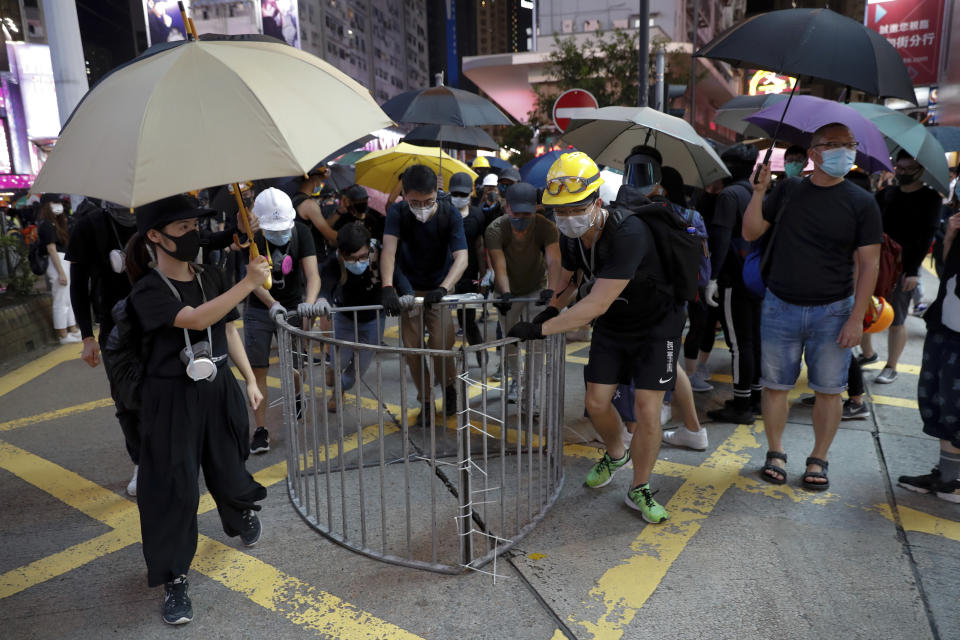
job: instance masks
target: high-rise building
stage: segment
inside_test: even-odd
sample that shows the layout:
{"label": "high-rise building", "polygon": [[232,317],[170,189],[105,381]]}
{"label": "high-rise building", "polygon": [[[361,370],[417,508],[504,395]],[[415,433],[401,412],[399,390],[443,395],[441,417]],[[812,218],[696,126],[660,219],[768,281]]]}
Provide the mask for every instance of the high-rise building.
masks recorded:
{"label": "high-rise building", "polygon": [[478,30],[476,24],[476,6],[479,0],[428,0],[427,9],[427,21],[429,41],[429,64],[430,78],[434,79],[439,73],[444,73],[444,84],[476,92],[476,86],[462,74],[462,58],[478,55]]}

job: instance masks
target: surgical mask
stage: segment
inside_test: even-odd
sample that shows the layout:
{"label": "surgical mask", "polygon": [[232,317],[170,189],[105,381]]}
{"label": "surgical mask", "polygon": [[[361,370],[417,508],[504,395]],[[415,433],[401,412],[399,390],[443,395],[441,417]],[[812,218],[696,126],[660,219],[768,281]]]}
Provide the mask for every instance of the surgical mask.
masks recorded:
{"label": "surgical mask", "polygon": [[175,247],[171,252],[161,245],[159,245],[167,254],[176,259],[186,262],[190,262],[196,259],[200,248],[200,235],[198,230],[191,230],[179,237],[171,236],[162,231],[160,233],[174,243]]}
{"label": "surgical mask", "polygon": [[501,196],[505,196],[507,189],[509,185],[501,183],[502,184],[498,184],[498,190]]}
{"label": "surgical mask", "polygon": [[559,231],[565,236],[572,238],[579,238],[589,231],[592,226],[591,216],[592,210],[589,210],[584,213],[576,216],[566,216],[558,215],[556,218],[556,224]]}
{"label": "surgical mask", "polygon": [[786,162],[784,166],[784,171],[787,177],[799,177],[803,170],[805,163],[801,162]]}
{"label": "surgical mask", "polygon": [[822,163],[821,164],[821,169],[830,176],[837,178],[842,178],[850,171],[855,163],[856,157],[856,150],[843,147],[838,149],[830,149],[821,152]]}
{"label": "surgical mask", "polygon": [[429,207],[409,207],[412,213],[419,222],[424,223],[428,220],[435,210],[437,205],[435,204]]}
{"label": "surgical mask", "polygon": [[470,196],[457,197],[459,196],[452,196],[451,199],[452,204],[459,209],[461,209],[468,206],[470,202]]}
{"label": "surgical mask", "polygon": [[274,246],[284,246],[290,241],[292,233],[290,229],[279,231],[273,231],[263,230],[263,234],[268,243]]}
{"label": "surgical mask", "polygon": [[532,220],[532,216],[523,217],[521,218],[510,216],[509,220],[512,225],[516,231],[521,232],[525,231],[529,225]]}
{"label": "surgical mask", "polygon": [[64,212],[64,208],[63,204],[59,203],[51,203],[51,211],[56,215],[62,215]]}
{"label": "surgical mask", "polygon": [[355,275],[360,275],[364,273],[369,266],[369,260],[363,260],[365,261],[348,262],[344,262],[345,269],[351,273]]}

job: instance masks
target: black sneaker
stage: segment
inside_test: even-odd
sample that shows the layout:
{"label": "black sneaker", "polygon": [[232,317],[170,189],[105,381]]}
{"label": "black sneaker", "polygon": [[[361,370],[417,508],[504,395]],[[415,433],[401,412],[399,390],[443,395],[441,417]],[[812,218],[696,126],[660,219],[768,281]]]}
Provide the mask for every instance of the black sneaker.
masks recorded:
{"label": "black sneaker", "polygon": [[165,593],[162,609],[162,619],[166,624],[177,625],[188,623],[193,619],[192,602],[187,594],[188,583],[185,575],[181,575],[172,581],[166,583],[164,587]]}
{"label": "black sneaker", "polygon": [[712,421],[717,422],[735,424],[753,424],[756,418],[750,409],[741,409],[731,406],[725,406],[719,409],[708,411],[707,415]]}
{"label": "black sneaker", "polygon": [[800,399],[800,403],[805,406],[812,407],[815,405],[816,397],[815,395],[806,395]]}
{"label": "black sneaker", "polygon": [[242,517],[244,528],[240,535],[241,539],[245,546],[251,547],[257,544],[261,536],[262,530],[262,525],[255,511],[249,509],[244,512]]}
{"label": "black sneaker", "polygon": [[849,399],[843,402],[842,416],[842,420],[861,420],[869,418],[870,414],[870,410],[863,402],[857,403]]}
{"label": "black sneaker", "polygon": [[270,441],[268,432],[265,427],[257,427],[252,438],[250,448],[250,453],[257,454],[268,452],[270,449]]}
{"label": "black sneaker", "polygon": [[960,504],[960,479],[956,479],[952,481],[939,484],[935,489],[938,498],[954,503]]}
{"label": "black sneaker", "polygon": [[857,356],[857,361],[860,366],[873,363],[878,361],[879,356],[877,352],[874,352],[873,355],[868,357],[861,354]]}
{"label": "black sneaker", "polygon": [[457,415],[457,394],[455,385],[448,385],[445,390],[445,405],[444,410],[446,416],[452,416]]}
{"label": "black sneaker", "polygon": [[898,486],[917,493],[924,494],[931,493],[940,483],[940,473],[938,467],[934,467],[929,474],[916,476],[900,476],[897,482]]}
{"label": "black sneaker", "polygon": [[[760,402],[755,402],[751,399],[750,409],[754,416],[758,417],[762,415],[762,406]],[[724,402],[724,408],[735,408],[735,399],[729,399]]]}

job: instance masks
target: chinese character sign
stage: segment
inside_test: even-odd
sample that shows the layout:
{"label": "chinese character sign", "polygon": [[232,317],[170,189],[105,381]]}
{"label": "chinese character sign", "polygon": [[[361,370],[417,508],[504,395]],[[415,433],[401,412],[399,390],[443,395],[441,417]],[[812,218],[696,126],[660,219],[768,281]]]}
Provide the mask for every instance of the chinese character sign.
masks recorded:
{"label": "chinese character sign", "polygon": [[866,25],[876,31],[898,50],[915,85],[937,84],[943,19],[946,0],[867,0]]}

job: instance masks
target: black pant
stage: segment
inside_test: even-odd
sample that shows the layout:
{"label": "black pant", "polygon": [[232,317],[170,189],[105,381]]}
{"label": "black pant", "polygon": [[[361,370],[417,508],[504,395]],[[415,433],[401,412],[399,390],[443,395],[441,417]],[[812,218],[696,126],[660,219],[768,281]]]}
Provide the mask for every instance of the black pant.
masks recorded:
{"label": "black pant", "polygon": [[260,509],[256,502],[266,497],[266,489],[254,480],[245,467],[244,461],[249,454],[247,435],[249,426],[244,398],[230,369],[223,366],[213,382],[178,379],[148,378],[143,382],[142,437],[137,505],[140,513],[143,553],[147,565],[149,586],[159,586],[187,572],[196,551],[198,535],[197,512],[199,501],[198,471],[202,468],[206,485],[216,504],[224,531],[229,536],[239,535],[243,527],[242,516],[246,509]]}
{"label": "black pant", "polygon": [[759,380],[761,369],[761,319],[762,301],[752,295],[742,286],[721,288],[720,307],[723,311],[721,319],[727,344],[730,349],[733,361],[734,399],[750,399],[751,389],[759,389]]}
{"label": "black pant", "polygon": [[[688,303],[687,308],[687,313],[689,320],[689,329],[685,337],[683,346],[684,352],[684,357],[689,360],[693,360],[698,358],[703,340],[703,335],[707,328],[708,308],[703,299],[703,289],[701,289],[697,300]],[[711,331],[711,347],[713,338]]]}
{"label": "black pant", "polygon": [[848,387],[847,391],[849,396],[858,396],[863,395],[865,390],[861,366],[858,362],[856,357],[851,357],[848,372]]}
{"label": "black pant", "polygon": [[[107,360],[103,359],[104,368],[111,387],[111,395],[114,400],[117,418],[124,436],[125,444],[128,454],[135,465],[139,465],[141,443],[139,411],[128,409],[117,396],[113,389],[112,370],[108,365]],[[100,328],[99,343],[102,351],[112,326],[105,324]]]}

